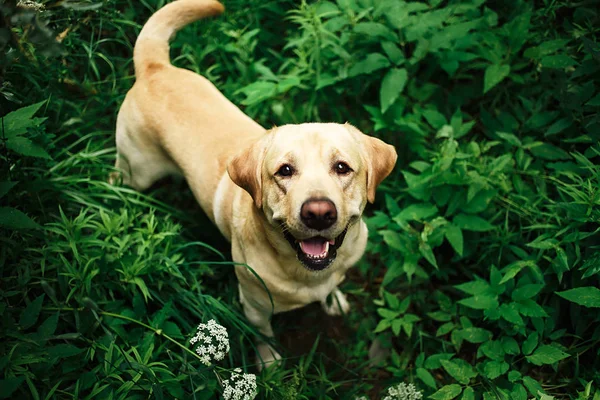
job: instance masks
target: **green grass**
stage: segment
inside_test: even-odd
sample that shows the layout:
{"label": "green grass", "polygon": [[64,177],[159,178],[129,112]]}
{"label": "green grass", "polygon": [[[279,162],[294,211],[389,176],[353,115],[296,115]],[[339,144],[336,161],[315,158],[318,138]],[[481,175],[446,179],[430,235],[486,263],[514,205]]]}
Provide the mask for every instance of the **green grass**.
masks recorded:
{"label": "green grass", "polygon": [[[541,1],[537,2],[341,0],[335,2],[227,1],[224,16],[185,27],[172,44],[172,62],[207,76],[229,98],[264,126],[311,121],[348,122],[395,145],[400,156],[396,170],[379,190],[377,203],[366,211],[370,237],[367,253],[342,286],[354,308],[345,318],[328,318],[316,305],[274,317],[276,344],[286,360],[280,368],[258,372],[253,364],[257,332],[242,315],[228,245],[198,207],[185,182],[167,179],[143,194],[105,182],[115,159],[114,132],[116,112],[133,81],[132,46],[142,24],[164,1],[97,0],[74,2],[42,1],[46,9],[39,13],[15,9],[13,1],[0,4],[6,26],[0,27],[1,66],[0,107],[2,118],[0,237],[0,398],[219,398],[223,382],[237,366],[257,375],[258,399],[324,399],[383,398],[387,388],[400,382],[413,383],[431,399],[599,399],[600,378],[600,251],[600,74],[599,15],[594,2]],[[200,363],[188,342],[198,324],[214,318],[228,329],[231,349],[225,360],[210,368]],[[368,351],[376,339],[385,356],[378,364],[369,362]]]}

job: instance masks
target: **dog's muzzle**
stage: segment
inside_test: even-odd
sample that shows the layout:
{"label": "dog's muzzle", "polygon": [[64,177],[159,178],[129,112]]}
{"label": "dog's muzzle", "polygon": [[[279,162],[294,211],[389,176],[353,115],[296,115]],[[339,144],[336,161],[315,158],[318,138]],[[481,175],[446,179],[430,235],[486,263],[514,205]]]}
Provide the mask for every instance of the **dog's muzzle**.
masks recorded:
{"label": "dog's muzzle", "polygon": [[315,236],[307,239],[301,240],[296,239],[286,228],[283,232],[285,238],[296,251],[298,259],[306,269],[313,271],[320,271],[326,269],[335,259],[337,255],[337,249],[341,247],[349,226],[349,224],[338,236],[333,239],[328,239],[321,236]]}

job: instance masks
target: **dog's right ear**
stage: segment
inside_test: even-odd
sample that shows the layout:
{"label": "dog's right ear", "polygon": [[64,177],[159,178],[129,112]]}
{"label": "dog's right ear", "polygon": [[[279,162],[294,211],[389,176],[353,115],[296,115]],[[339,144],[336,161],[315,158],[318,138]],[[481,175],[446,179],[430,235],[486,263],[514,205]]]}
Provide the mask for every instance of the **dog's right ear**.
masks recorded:
{"label": "dog's right ear", "polygon": [[266,150],[265,139],[263,137],[237,154],[230,162],[227,169],[230,179],[237,185],[250,194],[257,208],[262,208],[262,166]]}

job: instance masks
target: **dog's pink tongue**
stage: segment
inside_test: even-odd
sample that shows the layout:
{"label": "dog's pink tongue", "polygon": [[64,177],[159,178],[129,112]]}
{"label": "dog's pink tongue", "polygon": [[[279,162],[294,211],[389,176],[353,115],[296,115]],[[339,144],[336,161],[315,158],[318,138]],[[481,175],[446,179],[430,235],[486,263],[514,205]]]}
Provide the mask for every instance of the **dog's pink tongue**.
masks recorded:
{"label": "dog's pink tongue", "polygon": [[320,238],[310,238],[312,239],[301,240],[300,243],[302,250],[306,254],[315,256],[320,255],[327,250],[327,240]]}

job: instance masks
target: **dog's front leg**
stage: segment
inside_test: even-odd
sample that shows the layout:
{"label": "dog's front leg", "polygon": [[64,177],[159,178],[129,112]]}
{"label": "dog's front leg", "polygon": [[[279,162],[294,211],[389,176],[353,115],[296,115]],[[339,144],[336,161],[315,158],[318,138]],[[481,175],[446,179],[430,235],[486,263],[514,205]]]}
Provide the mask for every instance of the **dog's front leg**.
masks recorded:
{"label": "dog's front leg", "polygon": [[[245,297],[241,285],[239,288],[240,297],[240,301],[243,307],[243,310],[247,318],[262,334],[268,338],[273,338],[274,335],[270,321],[270,312],[263,307],[250,301]],[[267,343],[261,340],[257,344],[257,365],[260,370],[263,366],[268,367],[272,364],[281,359],[280,354],[271,346]]]}
{"label": "dog's front leg", "polygon": [[328,315],[333,316],[337,316],[347,314],[350,310],[350,304],[344,295],[337,286],[330,294],[327,298],[321,301],[322,308]]}

